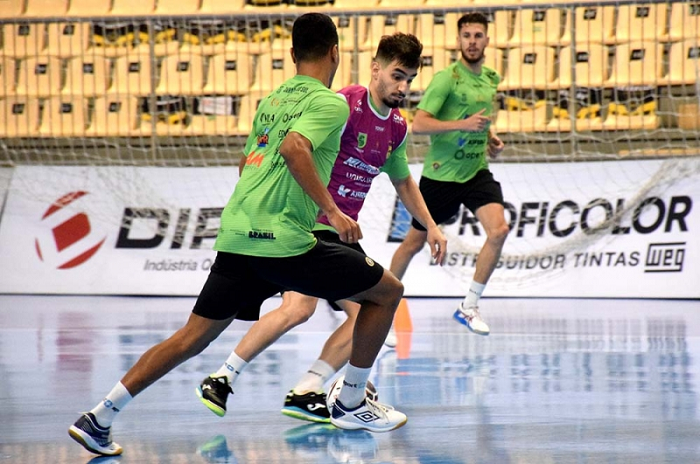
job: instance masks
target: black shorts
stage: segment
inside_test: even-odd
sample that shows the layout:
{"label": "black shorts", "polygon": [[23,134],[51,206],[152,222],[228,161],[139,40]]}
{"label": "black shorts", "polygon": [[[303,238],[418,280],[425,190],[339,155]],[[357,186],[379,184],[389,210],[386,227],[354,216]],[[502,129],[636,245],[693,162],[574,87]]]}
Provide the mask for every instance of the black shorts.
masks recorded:
{"label": "black shorts", "polygon": [[265,300],[283,290],[291,290],[330,301],[345,299],[371,288],[379,282],[384,272],[383,267],[352,246],[318,240],[315,246],[306,253],[298,256],[279,258],[259,257],[219,252],[192,312],[207,319],[222,320],[235,316],[236,319],[252,321],[259,319],[260,307]]}
{"label": "black shorts", "polygon": [[[463,205],[475,214],[477,209],[487,204],[496,203],[503,205],[504,201],[500,183],[496,181],[489,170],[485,169],[480,171],[471,179],[465,183],[438,181],[422,176],[420,180],[420,190],[430,213],[433,219],[438,225],[446,222],[458,213],[460,205]],[[423,231],[427,230],[414,218],[411,225],[418,230]]]}

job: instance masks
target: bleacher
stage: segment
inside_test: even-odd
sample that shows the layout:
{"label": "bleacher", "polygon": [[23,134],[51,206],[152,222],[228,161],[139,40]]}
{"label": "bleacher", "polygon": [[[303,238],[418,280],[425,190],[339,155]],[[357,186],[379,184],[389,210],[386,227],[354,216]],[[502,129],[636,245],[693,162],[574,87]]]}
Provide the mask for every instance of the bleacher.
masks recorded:
{"label": "bleacher", "polygon": [[[414,32],[425,45],[424,67],[403,110],[409,118],[434,72],[458,58],[456,21],[463,12],[479,10],[489,14],[491,43],[485,59],[503,76],[496,127],[510,145],[508,155],[556,156],[585,152],[593,140],[589,154],[619,155],[624,150],[674,148],[679,140],[698,150],[700,51],[700,4],[686,1],[652,2],[502,2],[438,0],[298,0],[290,4],[279,0],[221,1],[207,0],[0,0],[0,143],[4,148],[0,164],[13,165],[33,151],[65,146],[108,153],[115,144],[205,150],[244,142],[257,101],[295,71],[288,50],[291,45],[290,28],[294,16],[313,9],[331,14],[339,27],[342,62],[332,88],[367,82],[370,58],[381,35],[395,31]],[[426,140],[413,138],[414,156]]]}

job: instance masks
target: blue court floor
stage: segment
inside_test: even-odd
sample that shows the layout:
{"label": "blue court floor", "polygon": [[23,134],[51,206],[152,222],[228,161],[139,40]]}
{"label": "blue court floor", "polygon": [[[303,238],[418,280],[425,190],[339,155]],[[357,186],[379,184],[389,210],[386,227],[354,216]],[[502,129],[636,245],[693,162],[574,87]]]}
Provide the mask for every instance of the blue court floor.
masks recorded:
{"label": "blue court floor", "polygon": [[[456,299],[408,299],[414,332],[403,335],[396,350],[383,349],[371,377],[382,400],[407,413],[409,420],[405,427],[385,434],[345,431],[295,420],[279,414],[285,395],[320,352],[323,342],[341,318],[323,303],[309,323],[296,328],[253,362],[236,384],[226,417],[216,417],[198,401],[194,391],[200,380],[220,366],[250,324],[237,322],[201,355],[184,364],[133,400],[113,424],[114,439],[124,447],[124,455],[114,458],[96,458],[68,438],[67,429],[81,412],[93,408],[146,349],[167,337],[184,323],[195,299],[191,298],[70,297],[0,295],[0,463],[54,463],[392,463],[396,464],[479,463],[700,463],[700,416],[698,405],[700,346],[700,301],[482,299],[482,314],[493,330],[489,337],[474,336],[451,319]],[[280,299],[271,299],[264,308],[274,308]]]}

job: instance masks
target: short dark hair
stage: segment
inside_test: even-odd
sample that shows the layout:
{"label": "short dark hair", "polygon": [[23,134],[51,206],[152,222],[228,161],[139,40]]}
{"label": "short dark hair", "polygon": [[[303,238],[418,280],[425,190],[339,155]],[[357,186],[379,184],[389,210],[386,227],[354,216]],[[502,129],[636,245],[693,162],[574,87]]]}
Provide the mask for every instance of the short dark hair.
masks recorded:
{"label": "short dark hair", "polygon": [[479,24],[483,25],[486,31],[488,31],[488,19],[483,13],[477,12],[468,13],[463,15],[458,21],[457,25],[459,30],[465,24]]}
{"label": "short dark hair", "polygon": [[328,15],[319,13],[308,13],[298,17],[294,22],[292,30],[292,46],[294,50],[294,54],[297,61],[314,61],[319,59],[326,55],[334,45],[338,45],[338,33],[335,25]]}
{"label": "short dark hair", "polygon": [[417,69],[421,68],[421,55],[423,46],[417,37],[413,35],[400,32],[396,32],[391,35],[385,35],[381,37],[377,50],[375,60],[379,62],[384,66],[396,60],[400,65]]}

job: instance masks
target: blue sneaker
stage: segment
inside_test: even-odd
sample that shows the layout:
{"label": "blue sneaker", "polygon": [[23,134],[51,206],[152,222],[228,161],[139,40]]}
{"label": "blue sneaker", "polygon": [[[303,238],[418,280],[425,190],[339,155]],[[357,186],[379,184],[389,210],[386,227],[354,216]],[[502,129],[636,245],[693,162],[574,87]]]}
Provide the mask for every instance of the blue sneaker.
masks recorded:
{"label": "blue sneaker", "polygon": [[326,404],[326,394],[311,392],[299,395],[290,390],[285,399],[284,406],[281,411],[284,415],[302,420],[320,423],[330,423],[330,414]]}
{"label": "blue sneaker", "polygon": [[111,431],[111,427],[102,427],[98,424],[94,415],[88,412],[83,414],[69,429],[69,435],[87,450],[93,453],[108,456],[112,456],[121,454],[123,450],[121,446],[112,441]]}
{"label": "blue sneaker", "polygon": [[482,320],[477,306],[471,306],[465,309],[462,301],[453,316],[455,320],[466,327],[473,332],[479,335],[489,335],[490,331],[489,326]]}

